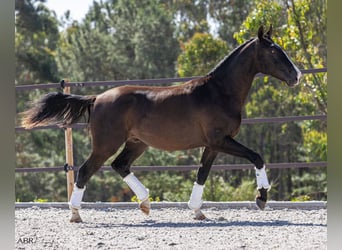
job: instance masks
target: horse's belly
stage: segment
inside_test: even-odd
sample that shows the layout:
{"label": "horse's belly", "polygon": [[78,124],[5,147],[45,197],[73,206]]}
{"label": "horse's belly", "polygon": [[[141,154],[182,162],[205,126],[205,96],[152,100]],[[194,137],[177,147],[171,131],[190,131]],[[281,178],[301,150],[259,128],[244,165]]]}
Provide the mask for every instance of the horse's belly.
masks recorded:
{"label": "horse's belly", "polygon": [[184,141],[180,140],[177,138],[166,137],[162,137],[160,138],[145,138],[139,139],[148,145],[155,148],[168,151],[185,150],[202,146],[204,145],[201,142],[197,141],[189,141],[191,140]]}
{"label": "horse's belly", "polygon": [[134,132],[134,137],[155,148],[169,151],[182,150],[203,146],[204,141],[198,128],[189,126],[183,127],[179,123],[174,126],[170,126],[170,124],[165,125],[161,124],[157,124],[154,126],[140,126],[140,129]]}

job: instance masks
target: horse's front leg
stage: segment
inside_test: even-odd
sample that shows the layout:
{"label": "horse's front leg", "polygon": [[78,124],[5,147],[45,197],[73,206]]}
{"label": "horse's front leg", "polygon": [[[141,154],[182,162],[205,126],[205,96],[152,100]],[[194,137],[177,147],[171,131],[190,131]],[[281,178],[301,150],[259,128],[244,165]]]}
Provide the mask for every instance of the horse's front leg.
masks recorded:
{"label": "horse's front leg", "polygon": [[255,166],[256,179],[257,183],[257,188],[260,194],[256,198],[256,203],[259,208],[263,210],[265,207],[267,199],[267,192],[270,188],[270,186],[265,169],[266,169],[264,161],[260,155],[252,150],[239,143],[229,136],[227,136],[217,145],[213,146],[213,149],[217,151],[222,152],[229,154],[247,159],[252,162]]}
{"label": "horse's front leg", "polygon": [[195,214],[195,219],[202,220],[206,218],[204,214],[202,213],[200,209],[202,205],[203,201],[202,199],[204,188],[205,181],[206,181],[211,168],[212,164],[215,159],[217,155],[217,152],[213,151],[208,148],[205,148],[205,149],[202,156],[201,161],[202,166],[198,169],[196,182],[194,184],[188,205],[190,209],[194,210]]}

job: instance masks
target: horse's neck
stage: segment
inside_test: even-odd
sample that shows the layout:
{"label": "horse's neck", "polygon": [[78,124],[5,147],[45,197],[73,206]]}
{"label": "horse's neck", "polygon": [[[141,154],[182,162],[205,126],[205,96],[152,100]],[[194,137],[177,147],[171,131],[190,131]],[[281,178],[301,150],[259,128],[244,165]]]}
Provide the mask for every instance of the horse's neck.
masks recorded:
{"label": "horse's neck", "polygon": [[230,61],[223,62],[222,68],[216,72],[214,72],[213,77],[216,78],[216,83],[219,85],[223,92],[231,98],[235,98],[239,101],[240,105],[244,105],[246,99],[252,83],[255,76],[258,72],[255,62],[254,53],[255,48],[253,43],[247,47],[243,48],[239,51],[231,58],[226,59]]}

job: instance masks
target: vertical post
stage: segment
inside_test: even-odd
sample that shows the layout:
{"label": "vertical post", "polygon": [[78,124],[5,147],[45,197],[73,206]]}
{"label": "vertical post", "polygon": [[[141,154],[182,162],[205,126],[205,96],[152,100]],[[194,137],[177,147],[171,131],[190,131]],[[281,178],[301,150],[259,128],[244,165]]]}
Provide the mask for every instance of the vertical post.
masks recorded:
{"label": "vertical post", "polygon": [[[73,155],[73,147],[72,132],[72,128],[66,128],[65,131],[65,138],[66,158],[66,163],[70,166],[74,166]],[[74,172],[73,170],[69,170],[68,172],[67,170],[67,187],[68,201],[70,201],[70,198],[73,190],[74,184]],[[64,87],[64,94],[70,94],[70,87]]]}

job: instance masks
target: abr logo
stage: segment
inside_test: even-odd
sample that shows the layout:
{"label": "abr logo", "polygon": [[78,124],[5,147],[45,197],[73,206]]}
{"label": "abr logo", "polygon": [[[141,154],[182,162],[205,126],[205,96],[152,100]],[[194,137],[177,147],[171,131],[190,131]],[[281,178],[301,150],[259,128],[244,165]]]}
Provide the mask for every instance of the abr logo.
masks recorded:
{"label": "abr logo", "polygon": [[22,237],[16,242],[19,244],[31,244],[35,243],[35,239],[32,237]]}

